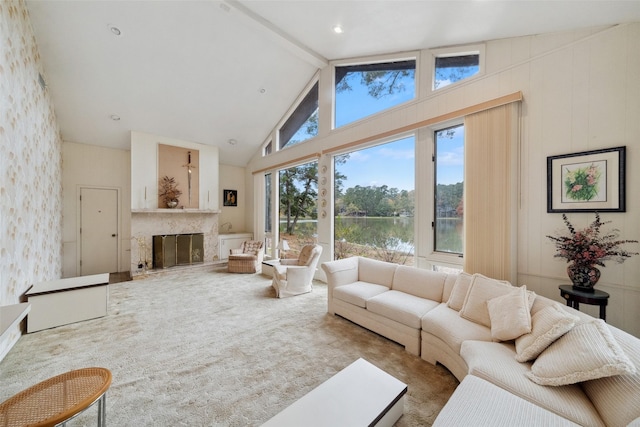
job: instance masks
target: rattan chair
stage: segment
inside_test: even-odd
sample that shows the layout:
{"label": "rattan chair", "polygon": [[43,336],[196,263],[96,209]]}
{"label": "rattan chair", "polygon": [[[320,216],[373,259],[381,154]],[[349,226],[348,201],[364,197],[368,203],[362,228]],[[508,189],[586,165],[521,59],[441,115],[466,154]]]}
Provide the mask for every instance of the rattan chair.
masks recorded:
{"label": "rattan chair", "polygon": [[66,421],[74,417],[94,404],[98,402],[98,413],[97,426],[102,427],[106,426],[106,393],[111,384],[112,378],[111,372],[104,368],[95,367],[79,369],[61,374],[43,381],[24,390],[0,404],[0,426],[36,426],[51,427],[59,425],[66,425]]}
{"label": "rattan chair", "polygon": [[263,241],[255,241],[244,241],[239,249],[231,249],[228,261],[228,272],[233,273],[260,273],[262,269],[262,263],[264,256]]}

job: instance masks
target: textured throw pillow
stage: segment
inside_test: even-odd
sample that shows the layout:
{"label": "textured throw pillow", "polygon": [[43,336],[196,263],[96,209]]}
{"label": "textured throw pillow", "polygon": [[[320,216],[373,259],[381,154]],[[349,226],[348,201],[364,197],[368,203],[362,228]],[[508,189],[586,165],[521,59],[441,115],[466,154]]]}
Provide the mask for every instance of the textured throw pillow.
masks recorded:
{"label": "textured throw pillow", "polygon": [[599,318],[590,322],[578,325],[565,334],[540,354],[531,367],[531,372],[526,373],[527,377],[537,384],[555,386],[567,385],[590,380],[624,374],[632,374],[636,372],[635,366],[626,355],[609,330],[605,322]]}
{"label": "textured throw pillow", "polygon": [[496,297],[504,295],[515,289],[509,282],[488,278],[480,274],[474,274],[473,278],[459,315],[466,319],[485,326],[490,327],[491,325],[489,314],[487,307],[487,301]]}
{"label": "textured throw pillow", "polygon": [[463,304],[470,285],[473,278],[473,276],[467,273],[461,272],[458,276],[454,285],[448,301],[447,306],[454,310],[458,311],[461,309]]}
{"label": "textured throw pillow", "polygon": [[523,335],[531,332],[531,318],[529,300],[529,296],[525,286],[522,286],[502,296],[490,299],[487,304],[490,320],[492,338],[497,341],[506,341],[515,339]]}
{"label": "textured throw pillow", "polygon": [[579,318],[567,312],[557,304],[553,304],[539,311],[532,316],[532,328],[531,333],[523,335],[516,339],[515,343],[516,353],[515,359],[520,362],[526,362],[534,359],[555,341],[574,327]]}

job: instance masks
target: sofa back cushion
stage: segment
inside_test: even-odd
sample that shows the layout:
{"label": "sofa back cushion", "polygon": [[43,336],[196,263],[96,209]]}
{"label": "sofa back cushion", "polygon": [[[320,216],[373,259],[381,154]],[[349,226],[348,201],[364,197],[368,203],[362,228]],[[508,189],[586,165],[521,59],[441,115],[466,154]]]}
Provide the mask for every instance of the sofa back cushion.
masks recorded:
{"label": "sofa back cushion", "polygon": [[616,426],[626,426],[640,417],[640,339],[614,327],[608,325],[609,330],[625,354],[636,367],[636,374],[619,375],[583,382],[581,386],[596,408],[607,425]]}
{"label": "sofa back cushion", "polygon": [[401,265],[396,268],[391,289],[434,301],[441,303],[444,285],[447,275],[446,273],[438,272]]}
{"label": "sofa back cushion", "polygon": [[477,273],[475,273],[459,314],[464,318],[488,327],[491,327],[489,312],[487,306],[487,300],[504,295],[515,289],[509,282],[489,278]]}
{"label": "sofa back cushion", "polygon": [[467,294],[473,280],[473,276],[467,273],[463,272],[458,275],[447,300],[447,305],[452,309],[457,311],[461,310],[465,300]]}
{"label": "sofa back cushion", "polygon": [[443,290],[442,301],[443,302],[447,302],[449,299],[455,284],[456,284],[457,280],[460,275],[460,273],[448,273],[445,282]]}
{"label": "sofa back cushion", "polygon": [[362,257],[358,257],[358,279],[359,281],[382,285],[391,288],[394,274],[398,265],[391,263],[368,258]]}

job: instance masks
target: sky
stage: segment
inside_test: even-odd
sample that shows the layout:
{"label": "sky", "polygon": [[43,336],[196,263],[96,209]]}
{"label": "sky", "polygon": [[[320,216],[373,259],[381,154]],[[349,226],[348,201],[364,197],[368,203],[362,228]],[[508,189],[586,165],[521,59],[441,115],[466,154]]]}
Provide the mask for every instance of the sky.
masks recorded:
{"label": "sky", "polygon": [[[411,137],[366,149],[352,152],[346,164],[339,166],[339,171],[348,177],[344,184],[344,189],[358,185],[363,186],[386,186],[403,190],[415,190],[415,137]],[[336,94],[336,128],[415,98],[415,86],[413,76],[401,79],[402,90],[376,99],[368,95],[366,86],[360,83],[359,76],[355,75],[349,80],[352,90]],[[441,138],[437,153],[438,175],[438,182],[444,184],[453,184],[463,181],[463,147],[464,135],[463,128],[457,128],[451,138]],[[451,82],[441,82],[444,87]]]}
{"label": "sky", "polygon": [[[411,136],[384,144],[350,153],[347,163],[338,166],[338,170],[347,177],[343,184],[343,189],[359,186],[380,186],[384,185],[401,190],[415,190],[415,138]],[[398,80],[398,88],[392,93],[376,98],[369,95],[367,86],[361,82],[360,73],[348,73],[346,77],[352,90],[346,90],[336,94],[336,106],[335,117],[336,127],[340,127],[415,98],[415,82],[413,73]],[[450,135],[438,139],[437,156],[437,182],[441,184],[454,184],[463,181],[464,135],[463,127],[459,127]],[[293,139],[305,140],[312,136],[307,134],[304,125]],[[464,78],[475,73],[477,69],[460,71],[455,79]],[[443,87],[454,82],[441,76],[438,86]]]}

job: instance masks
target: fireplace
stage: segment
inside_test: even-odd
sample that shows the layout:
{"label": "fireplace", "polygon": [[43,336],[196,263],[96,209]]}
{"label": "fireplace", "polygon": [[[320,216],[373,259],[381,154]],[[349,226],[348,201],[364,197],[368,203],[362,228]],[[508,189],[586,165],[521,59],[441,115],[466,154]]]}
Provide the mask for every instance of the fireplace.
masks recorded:
{"label": "fireplace", "polygon": [[196,233],[193,234],[155,235],[152,238],[153,264],[154,268],[166,268],[178,265],[190,265],[204,262],[204,233]]}

